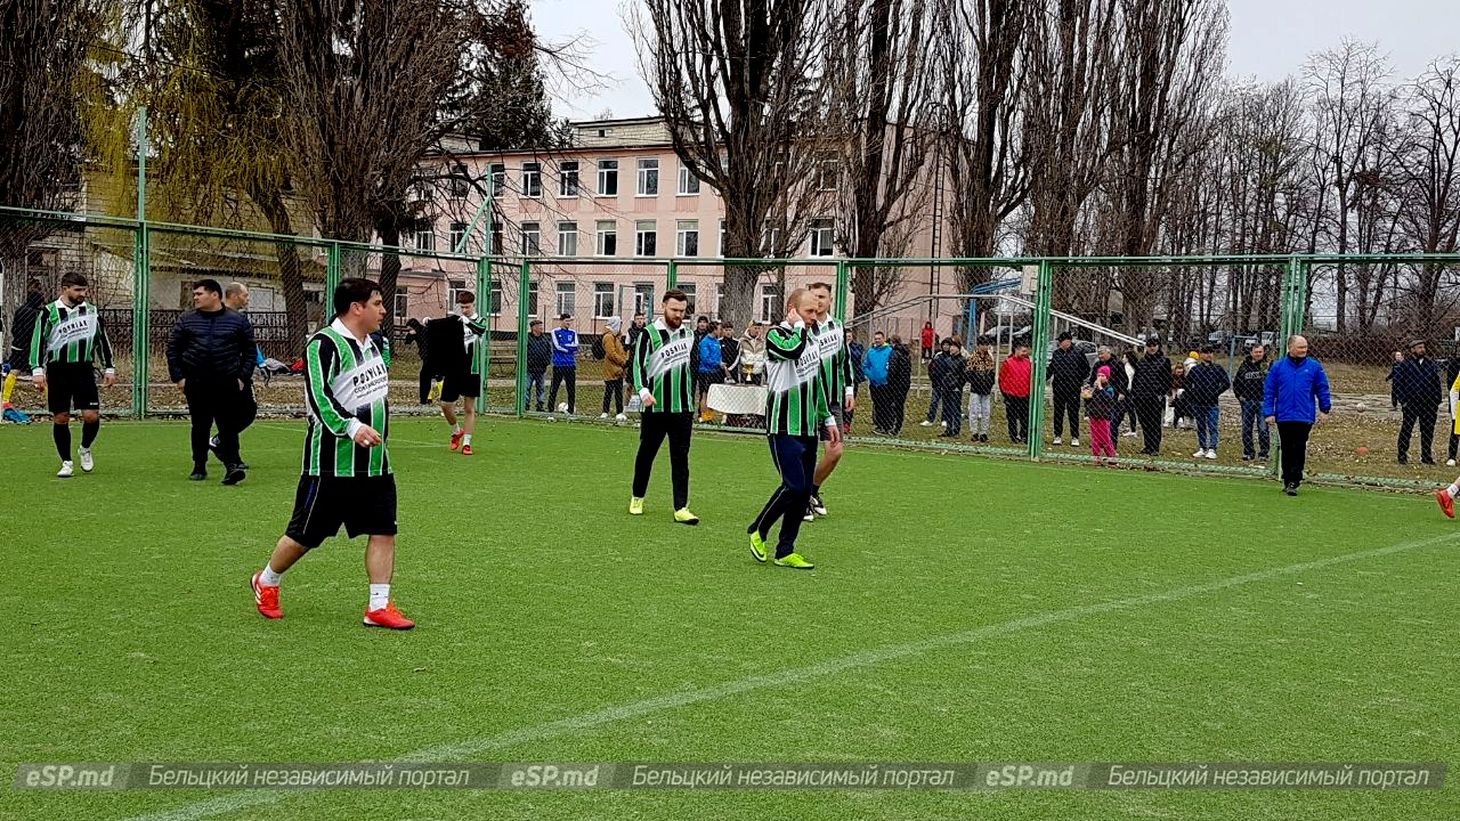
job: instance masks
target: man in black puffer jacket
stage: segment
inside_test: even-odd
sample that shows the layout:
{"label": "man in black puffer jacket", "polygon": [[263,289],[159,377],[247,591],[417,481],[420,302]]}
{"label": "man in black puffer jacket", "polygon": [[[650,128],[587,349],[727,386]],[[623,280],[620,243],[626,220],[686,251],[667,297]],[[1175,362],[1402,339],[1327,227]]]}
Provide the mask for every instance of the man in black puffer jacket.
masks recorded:
{"label": "man in black puffer jacket", "polygon": [[255,364],[256,346],[251,325],[242,314],[225,307],[221,285],[213,279],[203,279],[193,285],[194,310],[183,314],[172,329],[167,348],[167,359],[170,377],[186,398],[192,422],[191,445],[193,464],[192,480],[205,480],[210,435],[216,421],[218,431],[218,454],[227,469],[223,484],[234,485],[246,478],[239,452],[238,407],[243,400],[242,392]]}
{"label": "man in black puffer jacket", "polygon": [[1047,377],[1052,384],[1054,444],[1061,445],[1065,419],[1069,422],[1072,446],[1079,447],[1081,391],[1090,373],[1090,362],[1086,355],[1074,347],[1072,335],[1067,331],[1059,335],[1057,345],[1050,359]]}

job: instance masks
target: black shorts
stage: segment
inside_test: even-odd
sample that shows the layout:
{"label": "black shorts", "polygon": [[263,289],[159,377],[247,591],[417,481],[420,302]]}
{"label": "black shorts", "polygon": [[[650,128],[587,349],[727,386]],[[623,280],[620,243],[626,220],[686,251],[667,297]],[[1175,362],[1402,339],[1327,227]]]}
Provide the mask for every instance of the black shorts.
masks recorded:
{"label": "black shorts", "polygon": [[713,385],[722,384],[724,380],[724,375],[723,371],[697,371],[696,376],[697,391],[701,392],[708,393],[709,387]]}
{"label": "black shorts", "polygon": [[456,402],[460,397],[475,398],[480,397],[480,375],[463,370],[458,372],[446,375],[443,382],[440,398],[442,402]]}
{"label": "black shorts", "polygon": [[69,414],[73,408],[78,411],[95,411],[99,409],[99,395],[96,373],[89,363],[53,363],[46,368],[46,386],[48,409],[52,415]]}
{"label": "black shorts", "polygon": [[306,548],[313,549],[337,534],[343,524],[350,539],[362,535],[396,535],[397,492],[393,474],[375,477],[332,477],[302,476],[299,481],[294,509],[284,534]]}
{"label": "black shorts", "polygon": [[[829,405],[829,407],[832,415],[838,426],[844,428],[846,424],[846,418],[844,406],[840,401]],[[822,441],[829,441],[830,436],[825,425],[820,425],[818,431],[818,438]]]}

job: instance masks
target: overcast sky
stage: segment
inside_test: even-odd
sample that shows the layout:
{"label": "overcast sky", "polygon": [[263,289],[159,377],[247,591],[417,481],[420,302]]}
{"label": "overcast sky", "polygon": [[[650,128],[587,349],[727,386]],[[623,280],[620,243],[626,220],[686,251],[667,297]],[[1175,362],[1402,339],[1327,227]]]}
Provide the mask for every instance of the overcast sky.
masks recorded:
{"label": "overcast sky", "polygon": [[[1456,0],[1228,0],[1232,20],[1228,52],[1230,74],[1270,81],[1298,71],[1307,55],[1336,45],[1345,37],[1378,41],[1382,50],[1388,53],[1398,78],[1416,75],[1431,59],[1460,49],[1454,28]],[[590,118],[607,108],[618,118],[654,114],[649,94],[638,72],[634,48],[624,22],[624,9],[639,0],[532,0],[533,16],[539,35],[553,42],[581,37],[587,62],[597,71],[610,76],[605,89],[585,92],[576,88],[557,89],[556,112],[573,119]]]}

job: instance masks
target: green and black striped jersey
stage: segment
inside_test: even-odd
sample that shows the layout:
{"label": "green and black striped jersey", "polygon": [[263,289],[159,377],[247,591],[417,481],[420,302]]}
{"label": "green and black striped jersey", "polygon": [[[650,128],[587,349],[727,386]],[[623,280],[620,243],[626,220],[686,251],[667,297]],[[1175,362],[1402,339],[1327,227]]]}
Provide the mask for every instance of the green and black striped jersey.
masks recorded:
{"label": "green and black striped jersey", "polygon": [[820,350],[814,339],[815,331],[798,322],[794,327],[783,322],[767,332],[767,433],[809,437],[818,435],[819,429],[833,419],[828,405],[825,382],[821,376]]}
{"label": "green and black striped jersey", "polygon": [[486,363],[489,346],[486,342],[485,334],[488,330],[488,319],[478,314],[470,317],[462,315],[462,320],[464,328],[464,338],[469,366],[470,374],[474,376],[480,376]]}
{"label": "green and black striped jersey", "polygon": [[304,475],[330,477],[373,477],[391,474],[386,441],[372,448],[357,445],[352,438],[361,425],[369,425],[388,441],[389,429],[389,411],[387,398],[389,383],[388,367],[381,347],[370,337],[361,343],[338,318],[329,326],[315,333],[307,343],[305,355],[306,397],[309,413],[302,468]]}
{"label": "green and black striped jersey", "polygon": [[41,372],[49,364],[99,362],[106,371],[114,371],[111,347],[96,307],[85,302],[70,307],[60,299],[42,308],[35,322],[30,343],[29,365],[34,373]]}
{"label": "green and black striped jersey", "polygon": [[631,376],[633,389],[642,397],[646,391],[654,397],[655,405],[645,412],[672,413],[689,413],[695,411],[694,384],[690,367],[694,336],[692,330],[683,324],[672,332],[660,317],[640,334],[631,356]]}
{"label": "green and black striped jersey", "polygon": [[821,358],[821,375],[828,404],[842,403],[849,388],[854,385],[854,373],[844,323],[829,317],[812,328],[812,336]]}

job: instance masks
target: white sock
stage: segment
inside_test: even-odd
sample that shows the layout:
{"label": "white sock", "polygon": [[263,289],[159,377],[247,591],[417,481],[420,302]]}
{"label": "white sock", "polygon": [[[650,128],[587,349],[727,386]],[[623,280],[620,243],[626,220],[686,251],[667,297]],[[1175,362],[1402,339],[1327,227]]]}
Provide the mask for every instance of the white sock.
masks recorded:
{"label": "white sock", "polygon": [[454,425],[453,435],[458,435],[463,433],[463,429],[460,424]]}
{"label": "white sock", "polygon": [[463,445],[470,445],[472,442],[472,434],[465,434],[463,438]]}
{"label": "white sock", "polygon": [[389,603],[389,595],[390,585],[388,584],[369,584],[369,601],[368,610],[373,611],[384,608]]}
{"label": "white sock", "polygon": [[272,569],[271,562],[267,562],[261,574],[259,581],[260,585],[265,586],[279,586],[281,582],[282,574],[276,572]]}
{"label": "white sock", "polygon": [[1451,484],[1448,488],[1447,491],[1452,499],[1460,497],[1460,481],[1455,484]]}

